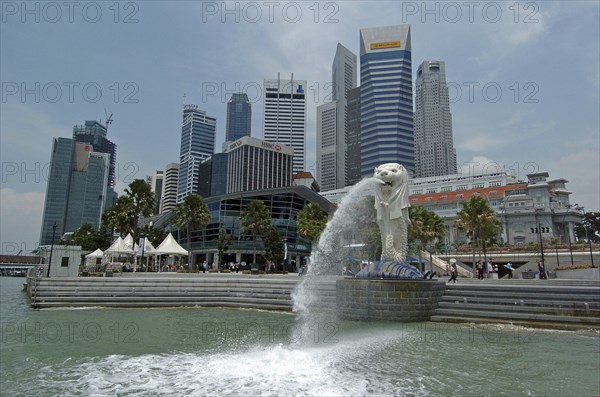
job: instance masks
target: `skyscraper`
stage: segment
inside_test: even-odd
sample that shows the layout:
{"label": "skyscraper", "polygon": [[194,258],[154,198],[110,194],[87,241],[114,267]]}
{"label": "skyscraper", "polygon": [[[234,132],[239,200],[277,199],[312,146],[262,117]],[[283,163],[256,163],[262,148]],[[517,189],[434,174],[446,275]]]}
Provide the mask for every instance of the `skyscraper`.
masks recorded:
{"label": "skyscraper", "polygon": [[415,147],[415,177],[426,177],[455,174],[457,170],[456,152],[453,143],[452,119],[450,111],[448,88],[446,82],[445,63],[440,61],[425,61],[418,67],[416,82],[414,125]]}
{"label": "skyscraper", "polygon": [[73,141],[85,143],[93,146],[95,152],[110,154],[110,163],[109,186],[114,189],[116,178],[116,144],[107,139],[107,130],[108,124],[105,126],[94,120],[86,120],[84,125],[76,125],[73,129]]}
{"label": "skyscraper", "polygon": [[65,233],[73,232],[87,222],[96,228],[100,227],[101,216],[105,208],[110,189],[109,185],[110,165],[110,154],[95,152],[92,146],[86,143],[78,142],[68,138],[54,138],[53,142],[40,238],[40,245],[52,244],[53,226],[56,222],[55,242]]}
{"label": "skyscraper", "polygon": [[411,43],[410,25],[398,25],[360,30],[361,92],[360,96],[361,116],[361,176],[371,176],[375,167],[383,163],[395,162],[404,165],[410,173],[414,173],[414,148]]}
{"label": "skyscraper", "polygon": [[295,152],[291,147],[250,137],[244,137],[239,140],[231,143],[224,151],[227,155],[228,164],[227,187],[227,194],[292,186],[292,159]]}
{"label": "skyscraper", "polygon": [[294,149],[293,168],[293,173],[304,171],[305,167],[306,137],[306,100],[305,96],[306,80],[294,80],[293,73],[290,80],[280,78],[279,72],[277,79],[264,79],[264,91],[265,95],[263,113],[263,137],[266,141],[290,146]]}
{"label": "skyscraper", "polygon": [[346,175],[348,170],[347,141],[347,92],[356,87],[356,81],[357,75],[356,71],[357,59],[356,55],[342,45],[338,43],[332,67],[332,94],[333,102],[322,105],[317,108],[317,178],[322,191],[337,189],[346,186]]}
{"label": "skyscraper", "polygon": [[179,171],[179,163],[171,163],[166,165],[164,172],[164,179],[163,186],[162,195],[160,203],[160,215],[170,210],[176,206],[177,202],[178,179]]}
{"label": "skyscraper", "polygon": [[179,175],[177,193],[177,203],[181,203],[187,194],[196,194],[198,191],[198,172],[200,164],[214,153],[216,129],[216,119],[207,115],[205,111],[201,110],[195,105],[184,105],[183,112],[180,152]]}
{"label": "skyscraper", "polygon": [[151,191],[155,194],[156,202],[156,206],[154,212],[155,216],[156,215],[160,214],[160,203],[162,198],[164,181],[164,170],[156,170],[152,176],[148,177],[149,185],[150,183]]}
{"label": "skyscraper", "polygon": [[233,93],[227,104],[227,111],[226,128],[225,141],[234,141],[246,136],[251,136],[251,104],[246,93]]}
{"label": "skyscraper", "polygon": [[345,186],[350,186],[355,184],[361,180],[361,168],[360,124],[360,86],[347,91],[346,122],[346,150],[345,154],[346,160],[346,177]]}

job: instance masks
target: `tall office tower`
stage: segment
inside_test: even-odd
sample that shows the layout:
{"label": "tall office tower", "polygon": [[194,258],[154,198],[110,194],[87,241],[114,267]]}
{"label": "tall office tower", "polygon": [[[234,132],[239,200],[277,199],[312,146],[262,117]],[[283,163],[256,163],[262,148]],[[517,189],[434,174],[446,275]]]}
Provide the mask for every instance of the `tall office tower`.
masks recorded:
{"label": "tall office tower", "polygon": [[154,213],[156,215],[160,214],[160,204],[162,197],[163,192],[164,176],[164,170],[156,170],[152,176],[148,177],[149,183],[152,191],[155,195],[156,201],[156,205]]}
{"label": "tall office tower", "polygon": [[383,163],[395,162],[404,165],[411,175],[414,171],[414,148],[411,43],[410,25],[402,25],[363,29],[360,32],[361,91],[360,97],[361,115],[361,176],[371,176],[375,167]]}
{"label": "tall office tower", "polygon": [[95,152],[110,154],[110,164],[109,187],[114,188],[116,180],[116,144],[107,139],[107,130],[108,124],[105,126],[96,121],[92,121],[86,120],[84,125],[76,125],[73,129],[73,141],[85,143],[93,146]]}
{"label": "tall office tower", "polygon": [[243,137],[244,136],[251,136],[251,104],[246,93],[233,93],[227,104],[227,112],[226,127],[225,142],[234,141]]}
{"label": "tall office tower", "polygon": [[356,70],[357,60],[356,55],[342,45],[338,43],[336,52],[332,66],[332,92],[333,102],[322,105],[317,108],[317,179],[322,191],[337,189],[346,186],[347,160],[347,121],[347,92],[356,87],[356,81],[357,75]]}
{"label": "tall office tower", "polygon": [[171,163],[166,165],[164,172],[163,185],[162,195],[160,203],[160,215],[170,210],[176,206],[177,202],[177,197],[179,173],[179,163]]}
{"label": "tall office tower", "polygon": [[345,154],[346,168],[346,177],[345,186],[350,186],[355,184],[361,180],[361,169],[360,122],[360,86],[347,91],[346,122],[346,150]]}
{"label": "tall office tower", "polygon": [[304,171],[305,167],[306,137],[306,99],[305,94],[306,80],[294,80],[293,73],[290,80],[280,78],[279,72],[277,79],[264,79],[264,90],[265,94],[263,112],[263,137],[266,141],[290,146],[294,149],[293,168],[294,173]]}
{"label": "tall office tower", "polygon": [[[74,231],[87,222],[96,228],[100,228],[101,216],[106,204],[109,187],[110,163],[110,154],[94,152],[92,145],[67,138],[54,138],[53,143],[40,238],[40,245],[51,245],[53,233],[55,237],[55,243],[65,233]],[[53,231],[53,226],[56,222],[56,231]]]}
{"label": "tall office tower", "polygon": [[446,82],[445,63],[440,61],[425,61],[418,67],[416,82],[414,125],[415,155],[415,177],[426,177],[455,174],[457,170],[456,152],[453,143],[452,119],[450,111],[448,88]]}
{"label": "tall office tower", "polygon": [[216,129],[216,119],[207,115],[205,111],[201,110],[195,105],[184,105],[183,113],[180,153],[179,174],[177,193],[177,203],[181,203],[187,194],[196,194],[198,191],[198,172],[200,164],[214,153]]}
{"label": "tall office tower", "polygon": [[250,137],[244,137],[239,140],[230,144],[224,151],[227,155],[228,162],[227,189],[227,194],[292,186],[292,167],[294,152],[293,148],[277,143],[272,143]]}
{"label": "tall office tower", "polygon": [[[339,142],[336,135],[338,116],[337,102],[330,102],[317,107],[317,146],[316,150],[317,162],[317,179],[322,191],[332,190],[337,188],[337,175],[341,174],[342,178],[344,177],[343,168],[339,168],[337,163],[339,158],[344,158],[344,152],[343,141]],[[340,146],[339,153],[337,147]]]}

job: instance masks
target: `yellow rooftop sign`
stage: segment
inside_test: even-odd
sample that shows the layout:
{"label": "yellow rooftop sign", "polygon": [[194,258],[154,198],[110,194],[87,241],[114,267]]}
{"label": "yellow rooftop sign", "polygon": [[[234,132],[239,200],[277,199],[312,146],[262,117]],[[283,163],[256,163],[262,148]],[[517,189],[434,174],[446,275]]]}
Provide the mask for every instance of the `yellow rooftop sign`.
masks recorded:
{"label": "yellow rooftop sign", "polygon": [[370,49],[373,50],[388,48],[400,47],[402,42],[398,41],[390,41],[386,42],[370,43]]}

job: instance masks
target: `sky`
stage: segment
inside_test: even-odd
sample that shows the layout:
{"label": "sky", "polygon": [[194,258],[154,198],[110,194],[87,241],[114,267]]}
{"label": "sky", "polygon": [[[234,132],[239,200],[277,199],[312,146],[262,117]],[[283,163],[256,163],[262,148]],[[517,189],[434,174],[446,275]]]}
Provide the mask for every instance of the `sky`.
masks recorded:
{"label": "sky", "polygon": [[0,251],[6,255],[32,251],[38,245],[53,137],[71,137],[73,126],[88,120],[104,121],[107,115],[113,114],[107,137],[117,144],[117,192],[121,192],[132,180],[146,177],[171,162],[179,162],[182,103],[195,104],[217,119],[216,152],[220,152],[225,133],[226,102],[232,92],[246,92],[252,102],[252,136],[262,138],[262,83],[265,78],[290,77],[307,81],[307,169],[315,173],[316,106],[330,101],[331,67],[338,41],[359,56],[359,29],[400,24],[411,24],[413,82],[419,64],[426,60],[445,61],[458,163],[462,169],[507,170],[523,181],[531,172],[548,172],[551,179],[566,178],[572,201],[591,211],[600,210],[600,11],[597,1],[423,2],[346,1],[304,2],[138,1],[106,2],[102,1],[44,2],[0,1],[0,148],[1,174],[0,197]]}

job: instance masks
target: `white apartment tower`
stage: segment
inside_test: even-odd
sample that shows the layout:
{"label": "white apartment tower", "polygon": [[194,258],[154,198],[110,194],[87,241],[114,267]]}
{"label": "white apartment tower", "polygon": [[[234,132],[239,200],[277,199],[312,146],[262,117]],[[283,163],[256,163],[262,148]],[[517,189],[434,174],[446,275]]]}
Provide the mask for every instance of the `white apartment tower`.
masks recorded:
{"label": "white apartment tower", "polygon": [[425,61],[418,67],[416,82],[414,125],[415,147],[415,177],[420,178],[453,174],[457,172],[456,152],[453,143],[452,119],[449,106],[449,97],[445,71],[445,63],[441,61]]}
{"label": "white apartment tower", "polygon": [[341,188],[346,185],[348,161],[354,161],[346,155],[347,151],[347,92],[357,86],[357,56],[338,42],[332,68],[332,102],[317,107],[317,179],[322,191]]}
{"label": "white apartment tower", "polygon": [[163,186],[161,199],[160,204],[160,209],[159,213],[161,214],[171,210],[176,206],[177,202],[178,176],[179,177],[179,163],[171,163],[166,165],[163,175]]}
{"label": "white apartment tower", "polygon": [[294,173],[305,171],[306,137],[306,97],[305,90],[307,84],[306,80],[294,80],[293,73],[290,79],[281,79],[279,72],[277,79],[265,79],[264,82],[263,137],[265,141],[282,144],[292,147],[294,151],[293,168]]}

